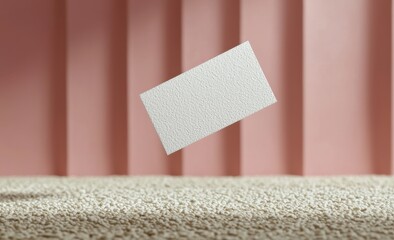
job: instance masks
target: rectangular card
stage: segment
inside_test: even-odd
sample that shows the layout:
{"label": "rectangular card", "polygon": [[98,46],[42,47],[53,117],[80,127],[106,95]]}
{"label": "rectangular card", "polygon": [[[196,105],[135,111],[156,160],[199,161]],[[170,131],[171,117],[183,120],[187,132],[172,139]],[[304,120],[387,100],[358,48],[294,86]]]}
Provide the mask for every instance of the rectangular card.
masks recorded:
{"label": "rectangular card", "polygon": [[276,102],[276,99],[268,83],[249,42],[245,42],[237,46],[151,89],[141,94],[140,96],[167,154],[170,154],[187,146],[236,122]]}

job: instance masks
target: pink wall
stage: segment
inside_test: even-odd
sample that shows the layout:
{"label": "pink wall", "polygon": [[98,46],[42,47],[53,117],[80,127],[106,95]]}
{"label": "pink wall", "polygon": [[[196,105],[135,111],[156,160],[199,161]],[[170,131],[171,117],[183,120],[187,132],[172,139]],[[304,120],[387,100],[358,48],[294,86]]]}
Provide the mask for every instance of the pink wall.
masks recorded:
{"label": "pink wall", "polygon": [[[325,175],[342,174],[394,174],[394,130],[390,127],[394,121],[392,98],[394,91],[391,74],[393,68],[392,27],[394,7],[389,0],[293,0],[98,0],[22,1],[4,0],[0,2],[0,175],[97,175],[120,174],[143,175],[151,174],[192,175],[264,175],[269,174]],[[142,92],[246,40],[250,40],[278,100],[277,104],[196,143],[170,156],[166,155],[138,96]]]}

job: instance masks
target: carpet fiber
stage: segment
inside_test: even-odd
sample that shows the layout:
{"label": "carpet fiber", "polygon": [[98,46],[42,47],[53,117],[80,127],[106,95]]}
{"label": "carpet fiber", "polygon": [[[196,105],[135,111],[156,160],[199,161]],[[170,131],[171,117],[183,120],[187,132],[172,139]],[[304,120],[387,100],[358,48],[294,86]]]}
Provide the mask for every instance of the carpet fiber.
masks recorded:
{"label": "carpet fiber", "polygon": [[58,178],[54,177],[32,178],[0,178],[0,239],[39,239],[43,238],[58,239],[121,239],[125,238],[146,239],[394,239],[394,177],[369,177],[342,177],[320,178],[284,177],[214,178],[140,177],[76,178]]}

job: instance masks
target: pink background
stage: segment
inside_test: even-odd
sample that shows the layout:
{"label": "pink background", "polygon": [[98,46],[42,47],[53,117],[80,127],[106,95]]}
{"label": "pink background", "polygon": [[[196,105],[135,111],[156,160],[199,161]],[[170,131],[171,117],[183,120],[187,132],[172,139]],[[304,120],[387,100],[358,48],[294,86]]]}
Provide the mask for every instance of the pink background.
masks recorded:
{"label": "pink background", "polygon": [[[112,174],[151,175],[155,174],[190,175],[260,175],[283,174],[312,175],[361,174],[394,174],[393,141],[394,132],[392,126],[394,121],[392,72],[393,40],[392,36],[393,6],[391,0],[134,0],[0,0],[0,175],[105,175]],[[138,96],[142,92],[246,40],[250,40],[279,103],[167,157]]]}

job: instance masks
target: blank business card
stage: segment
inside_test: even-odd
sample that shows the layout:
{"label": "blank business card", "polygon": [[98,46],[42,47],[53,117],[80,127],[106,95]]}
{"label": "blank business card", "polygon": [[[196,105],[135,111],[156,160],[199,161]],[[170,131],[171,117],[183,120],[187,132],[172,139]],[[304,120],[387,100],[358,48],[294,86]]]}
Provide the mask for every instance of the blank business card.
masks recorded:
{"label": "blank business card", "polygon": [[245,42],[209,60],[204,63],[173,78],[141,94],[140,96],[158,134],[167,154],[173,153],[250,115],[276,102],[276,99],[267,81],[249,42]]}

